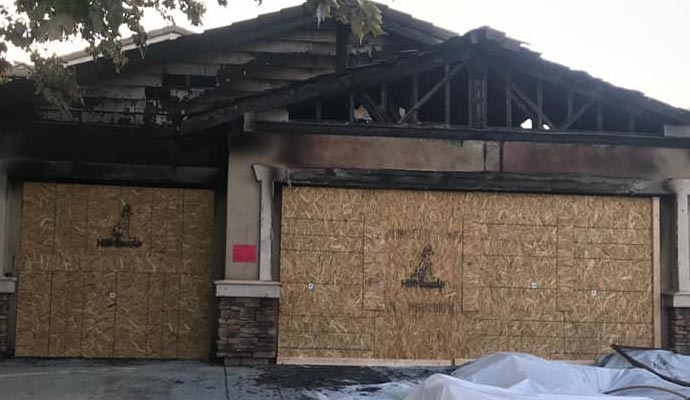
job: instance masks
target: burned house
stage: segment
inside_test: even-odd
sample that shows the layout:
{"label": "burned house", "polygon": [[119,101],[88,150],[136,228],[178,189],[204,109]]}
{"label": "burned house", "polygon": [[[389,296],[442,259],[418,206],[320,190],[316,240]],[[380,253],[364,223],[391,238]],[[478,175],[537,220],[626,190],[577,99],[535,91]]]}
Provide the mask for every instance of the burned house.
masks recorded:
{"label": "burned house", "polygon": [[690,225],[687,214],[690,179],[690,113],[546,60],[501,32],[484,27],[459,35],[382,6],[386,35],[357,42],[346,28],[333,23],[317,25],[310,10],[300,6],[197,34],[169,28],[156,33],[143,58],[136,48],[128,51],[129,63],[118,75],[107,60],[69,57],[83,91],[84,105],[62,111],[36,97],[30,80],[18,78],[0,88],[0,269],[0,347],[7,356],[199,359],[218,357],[229,363],[367,363],[374,359],[448,363],[497,351],[520,351],[558,359],[590,359],[613,345],[690,347]]}

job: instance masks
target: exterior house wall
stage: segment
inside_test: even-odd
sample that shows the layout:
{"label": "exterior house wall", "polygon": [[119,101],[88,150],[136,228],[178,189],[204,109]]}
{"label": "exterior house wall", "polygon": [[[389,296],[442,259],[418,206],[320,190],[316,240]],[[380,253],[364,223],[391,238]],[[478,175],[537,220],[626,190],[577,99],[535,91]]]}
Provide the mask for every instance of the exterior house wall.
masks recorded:
{"label": "exterior house wall", "polygon": [[570,174],[586,176],[601,176],[621,178],[683,179],[690,176],[690,149],[670,148],[602,145],[526,143],[514,142],[504,144],[504,153],[503,162],[504,172],[532,174],[537,173]]}
{"label": "exterior house wall", "polygon": [[[282,184],[291,185],[290,170],[300,168],[329,168],[441,172],[484,173],[507,173],[546,177],[550,176],[605,177],[620,179],[647,179],[658,181],[661,188],[668,179],[685,178],[690,174],[690,150],[673,148],[641,147],[626,145],[596,145],[543,143],[499,142],[475,140],[463,141],[409,138],[289,134],[260,132],[251,134],[241,134],[233,138],[230,146],[229,183],[230,187],[229,218],[231,227],[228,243],[259,243],[260,221],[260,185],[252,171],[252,166],[258,164],[274,167],[286,175],[277,178]],[[667,291],[672,289],[674,272],[672,260],[673,246],[667,236],[672,236],[673,205],[662,200],[662,227],[667,230],[662,251],[662,287]],[[662,330],[665,339],[670,334],[672,345],[680,346],[685,330],[676,328],[688,325],[690,314],[672,310],[670,315],[661,316],[665,325]],[[257,279],[259,273],[258,260],[252,264],[226,263],[226,279]],[[221,328],[219,335],[220,342],[231,331]],[[581,194],[587,193],[588,187],[584,184],[578,189]],[[274,238],[278,237],[279,225],[274,224]],[[226,350],[218,354],[233,359]],[[270,334],[274,330],[263,330]]]}
{"label": "exterior house wall", "polygon": [[[179,38],[177,42],[149,48],[147,61],[132,59],[123,75],[108,78],[81,64],[77,75],[84,87],[85,107],[66,113],[50,107],[36,106],[38,120],[67,123],[63,128],[44,127],[31,134],[22,131],[25,121],[20,118],[17,129],[0,127],[0,170],[25,179],[208,188],[215,186],[213,277],[226,282],[259,282],[267,276],[279,282],[281,185],[304,184],[290,172],[299,169],[336,169],[399,173],[398,188],[411,184],[407,172],[417,177],[414,189],[448,189],[438,174],[476,174],[480,186],[484,174],[518,174],[536,179],[532,186],[516,184],[506,191],[536,191],[537,177],[547,183],[563,176],[576,177],[580,186],[571,189],[582,194],[590,193],[587,178],[647,179],[658,183],[659,193],[666,193],[667,180],[690,178],[690,153],[689,149],[621,145],[562,144],[480,139],[491,129],[469,131],[470,140],[448,139],[454,133],[447,129],[445,139],[394,137],[370,136],[363,126],[361,136],[338,136],[315,130],[288,134],[259,129],[257,133],[232,133],[227,163],[225,127],[180,139],[182,131],[167,132],[164,128],[180,128],[180,119],[203,115],[222,103],[286,87],[335,71],[339,61],[338,35],[330,24],[315,26],[312,15],[299,8],[260,18],[255,22],[209,32],[195,39]],[[276,359],[278,284],[271,287],[244,287],[230,297],[217,287],[217,307],[213,316],[218,334],[216,354],[235,364],[260,364]],[[386,11],[384,21],[392,21],[388,34],[349,48],[350,65],[368,64],[375,59],[388,59],[402,50],[423,49],[455,36],[409,18]],[[12,288],[0,293],[0,354],[13,350],[14,281],[2,279],[5,273],[16,275],[13,259],[19,252],[21,189],[8,193],[7,220],[14,231],[4,229],[0,215],[0,288]],[[676,202],[670,197],[662,198],[663,290],[676,291],[675,244]],[[689,342],[690,310],[669,313],[669,336],[677,347]],[[482,104],[473,104],[479,113],[466,116],[475,128],[496,126],[487,115],[488,99]],[[654,121],[620,132],[657,132],[665,119],[645,111],[640,116],[651,115]],[[256,246],[252,258],[235,261],[234,245]],[[257,179],[256,165],[271,169],[276,189]],[[261,267],[267,237],[271,242],[272,274]],[[498,37],[501,46],[516,50],[515,60],[525,52],[515,40]],[[266,232],[266,195],[272,203],[273,220]],[[493,77],[473,77],[473,84],[486,87]],[[546,75],[535,69],[536,76],[529,75],[540,88]],[[545,131],[518,131],[511,134],[540,136]],[[384,79],[370,83],[377,87],[395,84]],[[632,186],[630,195],[651,195]],[[448,119],[454,125],[464,125],[464,117]],[[227,186],[218,182],[227,166]],[[632,103],[632,115],[645,108]],[[602,118],[598,131],[610,129]],[[111,132],[105,132],[106,125],[121,126]],[[516,124],[506,123],[505,130],[516,128]],[[455,89],[447,96],[456,102]],[[388,130],[406,129],[392,124]],[[454,79],[465,83],[465,74]],[[338,185],[335,179],[323,185]],[[379,181],[361,181],[372,186]],[[557,85],[572,79],[559,79]],[[512,56],[495,60],[513,60]]]}

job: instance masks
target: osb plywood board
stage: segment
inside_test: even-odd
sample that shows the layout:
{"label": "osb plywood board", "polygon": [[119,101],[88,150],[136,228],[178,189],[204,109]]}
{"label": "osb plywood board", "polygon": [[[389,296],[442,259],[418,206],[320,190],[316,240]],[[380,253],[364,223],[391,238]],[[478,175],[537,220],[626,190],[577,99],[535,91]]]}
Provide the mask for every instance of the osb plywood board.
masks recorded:
{"label": "osb plywood board", "polygon": [[210,354],[211,349],[209,339],[212,335],[213,322],[207,306],[212,302],[213,284],[206,276],[181,274],[179,300],[179,323],[177,343],[178,349],[177,359],[197,359],[202,354]]}
{"label": "osb plywood board", "polygon": [[147,326],[147,296],[143,294],[147,292],[149,274],[129,273],[118,273],[117,280],[116,303],[117,301],[114,347],[114,356],[122,358],[143,358],[146,354],[146,329],[142,329]]}
{"label": "osb plywood board", "polygon": [[609,197],[339,189],[291,187],[283,191],[281,243],[281,297],[279,343],[279,357],[411,359],[442,359],[473,358],[494,351],[522,351],[557,359],[590,358],[612,343],[654,344],[652,199]]}
{"label": "osb plywood board", "polygon": [[[102,273],[98,272],[88,272],[83,274],[85,278],[84,293],[84,314],[83,326],[81,334],[81,356],[92,358],[109,358],[114,356],[115,330],[117,299],[111,297],[110,293],[116,293],[117,287],[117,273],[113,272]],[[19,305],[23,299],[19,295]],[[46,326],[50,329],[50,320]],[[20,271],[20,280],[23,278]],[[17,314],[21,313],[20,307]],[[18,338],[22,333],[18,332]]]}
{"label": "osb plywood board", "polygon": [[24,279],[18,280],[18,295],[19,299],[17,317],[17,333],[14,353],[18,356],[47,356],[50,337],[48,328],[50,315],[50,291],[51,277],[49,272],[37,271],[26,271],[20,273],[24,275]]}
{"label": "osb plywood board", "polygon": [[195,190],[38,183],[25,183],[23,199],[16,356],[121,358],[206,358],[210,354],[212,297],[211,278],[211,258],[213,211],[213,196],[212,192]]}
{"label": "osb plywood board", "polygon": [[58,357],[79,357],[81,349],[81,334],[83,318],[83,307],[84,277],[82,273],[76,272],[53,272],[50,293],[50,315],[48,320],[52,322],[50,329],[49,356]]}

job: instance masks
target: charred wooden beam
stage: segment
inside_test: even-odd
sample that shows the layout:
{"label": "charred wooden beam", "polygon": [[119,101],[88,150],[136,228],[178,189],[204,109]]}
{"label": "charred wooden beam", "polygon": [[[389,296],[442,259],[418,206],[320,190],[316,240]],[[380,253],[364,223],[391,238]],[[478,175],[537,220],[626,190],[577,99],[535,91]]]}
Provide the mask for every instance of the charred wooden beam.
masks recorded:
{"label": "charred wooden beam", "polygon": [[388,110],[388,85],[385,84],[381,86],[380,92],[381,104],[380,102],[381,108],[381,109],[386,110]]}
{"label": "charred wooden beam", "polygon": [[448,38],[445,34],[430,34],[430,32],[425,30],[424,31],[412,28],[408,18],[401,18],[397,17],[392,14],[388,14],[384,16],[385,21],[385,30],[390,33],[395,33],[411,40],[428,45],[436,45],[441,43]]}
{"label": "charred wooden beam", "polygon": [[591,106],[597,100],[591,97],[587,102],[580,107],[577,112],[568,118],[560,127],[562,130],[566,130],[570,128]]}
{"label": "charred wooden beam", "polygon": [[158,65],[170,61],[178,60],[181,54],[191,59],[198,55],[225,51],[229,48],[248,44],[267,37],[280,35],[298,28],[313,25],[313,14],[301,11],[281,15],[282,20],[267,24],[265,20],[258,19],[241,24],[234,24],[227,27],[208,31],[202,35],[193,35],[183,36],[175,40],[164,41],[148,47],[144,58],[139,49],[130,50],[125,53],[129,61],[123,69],[116,69],[111,59],[101,58],[94,62],[80,64],[75,66],[76,75],[80,83],[84,84],[102,82],[104,78],[117,76],[122,74],[136,72],[153,65]]}
{"label": "charred wooden beam", "polygon": [[534,175],[487,172],[451,172],[404,170],[339,169],[322,168],[302,168],[285,171],[285,183],[300,185],[378,189],[383,188],[394,189],[442,190],[479,191],[518,192],[553,194],[589,194],[639,196],[665,195],[670,193],[663,180],[628,179],[620,179],[600,177],[577,177],[570,175]]}
{"label": "charred wooden beam", "polygon": [[512,89],[512,84],[510,88],[510,93],[511,102],[515,104],[521,111],[533,121],[533,130],[536,123],[536,114],[521,98],[516,95]]}
{"label": "charred wooden beam", "polygon": [[487,111],[488,107],[487,100],[487,67],[483,62],[477,59],[473,59],[469,67],[468,76],[468,92],[469,125],[475,128],[482,128],[487,126]]}
{"label": "charred wooden beam", "polygon": [[220,130],[209,131],[203,140],[197,137],[180,138],[174,131],[162,130],[151,127],[120,127],[91,124],[55,124],[43,123],[26,125],[22,124],[0,124],[0,159],[45,159],[61,161],[75,160],[90,162],[172,165],[215,165],[225,159],[224,148],[219,147],[217,143],[224,143],[228,131]]}
{"label": "charred wooden beam", "polygon": [[452,77],[448,78],[451,72],[450,65],[444,65],[444,77],[446,78],[444,86],[444,125],[449,126],[451,122],[451,85]]}
{"label": "charred wooden beam", "polygon": [[493,65],[509,65],[513,69],[554,85],[566,88],[583,97],[600,97],[604,91],[608,99],[619,105],[624,109],[649,118],[659,118],[659,116],[665,116],[682,123],[690,123],[690,116],[681,110],[670,107],[658,101],[635,94],[628,90],[608,86],[590,78],[579,72],[573,71],[567,68],[543,62],[537,58],[531,58],[523,57],[517,52],[508,55],[487,49],[477,49]]}
{"label": "charred wooden beam", "polygon": [[349,93],[348,100],[348,120],[351,124],[355,122],[355,106],[354,108],[355,102],[355,97],[354,92],[350,91]]}
{"label": "charred wooden beam", "polygon": [[336,29],[336,71],[343,71],[347,69],[349,62],[349,42],[351,34],[351,30],[349,26],[338,22]]}
{"label": "charred wooden beam", "polygon": [[596,130],[600,132],[603,131],[603,112],[601,100],[597,102],[597,107],[596,112],[597,110],[596,121]]}
{"label": "charred wooden beam", "polygon": [[366,92],[358,92],[357,97],[367,110],[375,122],[384,123],[393,123],[394,121],[388,116],[387,112],[378,105],[376,103]]}
{"label": "charred wooden beam", "polygon": [[393,121],[397,121],[401,116],[401,106],[400,108],[396,102],[395,102],[393,98],[389,98],[387,103],[387,111],[389,116]]}
{"label": "charred wooden beam", "polygon": [[[541,80],[537,80],[537,105],[536,103],[537,111],[537,129],[543,129],[544,121],[543,100],[543,89]],[[551,123],[549,126],[554,127]]]}
{"label": "charred wooden beam", "polygon": [[[511,87],[517,98],[519,98],[532,112],[536,119],[534,120],[533,129],[538,129],[542,129],[543,124],[544,122],[551,127],[555,127],[555,125],[543,112],[538,105],[534,103],[526,93],[513,82],[512,83]],[[539,126],[535,128],[534,124]]]}
{"label": "charred wooden beam", "polygon": [[690,138],[667,137],[650,134],[631,134],[624,132],[579,132],[556,130],[545,132],[535,132],[528,135],[521,129],[473,129],[465,127],[452,127],[448,128],[410,125],[401,126],[397,125],[384,125],[374,124],[351,126],[334,123],[328,123],[290,122],[286,123],[264,122],[257,122],[257,131],[262,132],[293,134],[338,135],[349,136],[422,138],[459,141],[470,140],[480,140],[504,142],[521,142],[602,145],[612,145],[690,149]]}
{"label": "charred wooden beam", "polygon": [[246,132],[253,132],[255,131],[256,119],[256,113],[252,111],[249,111],[244,113],[243,127],[243,131]]}
{"label": "charred wooden beam", "polygon": [[[318,97],[323,94],[336,95],[354,89],[377,85],[383,82],[390,82],[444,65],[448,63],[462,62],[469,57],[469,49],[461,48],[450,52],[452,45],[449,40],[449,43],[438,46],[428,54],[421,57],[407,58],[396,60],[393,69],[390,63],[377,64],[370,67],[356,70],[347,75],[332,75],[299,85],[286,87],[272,91],[263,95],[250,97],[242,99],[233,99],[224,104],[217,104],[213,110],[197,115],[187,117],[182,123],[180,131],[183,135],[200,131],[228,123],[237,119],[246,111],[265,111],[308,100]],[[443,57],[438,56],[443,53]]]}
{"label": "charred wooden beam", "polygon": [[513,106],[512,101],[513,97],[512,92],[512,80],[510,75],[506,75],[505,90],[506,124],[507,127],[513,127],[513,117],[512,110]]}
{"label": "charred wooden beam", "polygon": [[322,103],[321,101],[317,101],[315,105],[315,118],[317,121],[322,119]]}
{"label": "charred wooden beam", "polygon": [[[458,72],[462,70],[463,66],[462,64],[458,64],[433,87],[426,93],[422,99],[417,101],[412,107],[398,122],[401,124],[407,121],[411,115],[414,119],[415,114],[429,101],[430,101],[437,92],[442,88],[447,85],[450,81]],[[448,94],[445,108],[447,111],[447,118],[449,119],[450,108],[449,103],[449,94]],[[413,92],[413,99],[415,94],[419,94]],[[447,92],[449,92],[449,88],[448,86]],[[449,122],[446,123],[448,126]]]}
{"label": "charred wooden beam", "polygon": [[116,164],[92,162],[63,161],[30,159],[5,159],[0,162],[0,171],[19,179],[30,180],[57,180],[65,182],[86,183],[136,184],[143,185],[183,187],[191,187],[212,188],[219,182],[222,172],[216,167],[179,167],[159,165],[125,164]]}
{"label": "charred wooden beam", "polygon": [[[418,120],[418,109],[415,109],[415,105],[419,102],[419,73],[412,74],[411,91],[410,109],[405,116],[412,114],[412,122],[417,124]],[[399,122],[402,123],[402,121]]]}
{"label": "charred wooden beam", "polygon": [[543,129],[543,124],[545,123],[552,128],[557,127],[553,123],[543,111],[542,86],[541,81],[537,81],[537,104],[531,99],[529,95],[513,82],[508,73],[500,67],[495,68],[506,84],[510,83],[511,92],[515,94],[513,98],[517,105],[525,111],[527,115],[533,115],[532,121],[533,123],[532,129]]}
{"label": "charred wooden beam", "polygon": [[634,114],[630,113],[629,112],[628,119],[628,131],[631,132],[635,132],[636,130],[636,117]]}

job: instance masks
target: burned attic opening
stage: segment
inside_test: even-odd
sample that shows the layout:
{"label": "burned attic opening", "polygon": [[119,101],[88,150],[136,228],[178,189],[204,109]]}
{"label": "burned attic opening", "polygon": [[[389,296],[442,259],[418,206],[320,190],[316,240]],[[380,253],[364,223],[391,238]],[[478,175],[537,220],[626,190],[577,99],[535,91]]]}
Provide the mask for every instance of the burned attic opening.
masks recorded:
{"label": "burned attic opening", "polygon": [[[417,72],[411,72],[399,78],[357,86],[349,90],[326,94],[287,107],[291,121],[314,121],[353,124],[386,124],[412,126],[456,127],[482,129],[505,129],[542,132],[561,131],[628,133],[639,135],[663,135],[664,125],[678,123],[671,118],[626,101],[621,101],[615,96],[610,96],[595,83],[546,76],[542,78],[519,68],[512,68],[510,64],[474,55],[472,59],[451,63],[445,63]],[[342,79],[350,78],[346,74]]]}
{"label": "burned attic opening", "polygon": [[[291,121],[319,121],[330,122],[402,124],[454,125],[463,126],[468,124],[467,74],[461,64],[454,66],[441,66],[419,74],[408,76],[380,85],[366,87],[335,96],[327,96],[288,107]],[[446,104],[452,104],[453,110],[446,110]],[[451,74],[446,82],[442,82],[447,74]]]}

